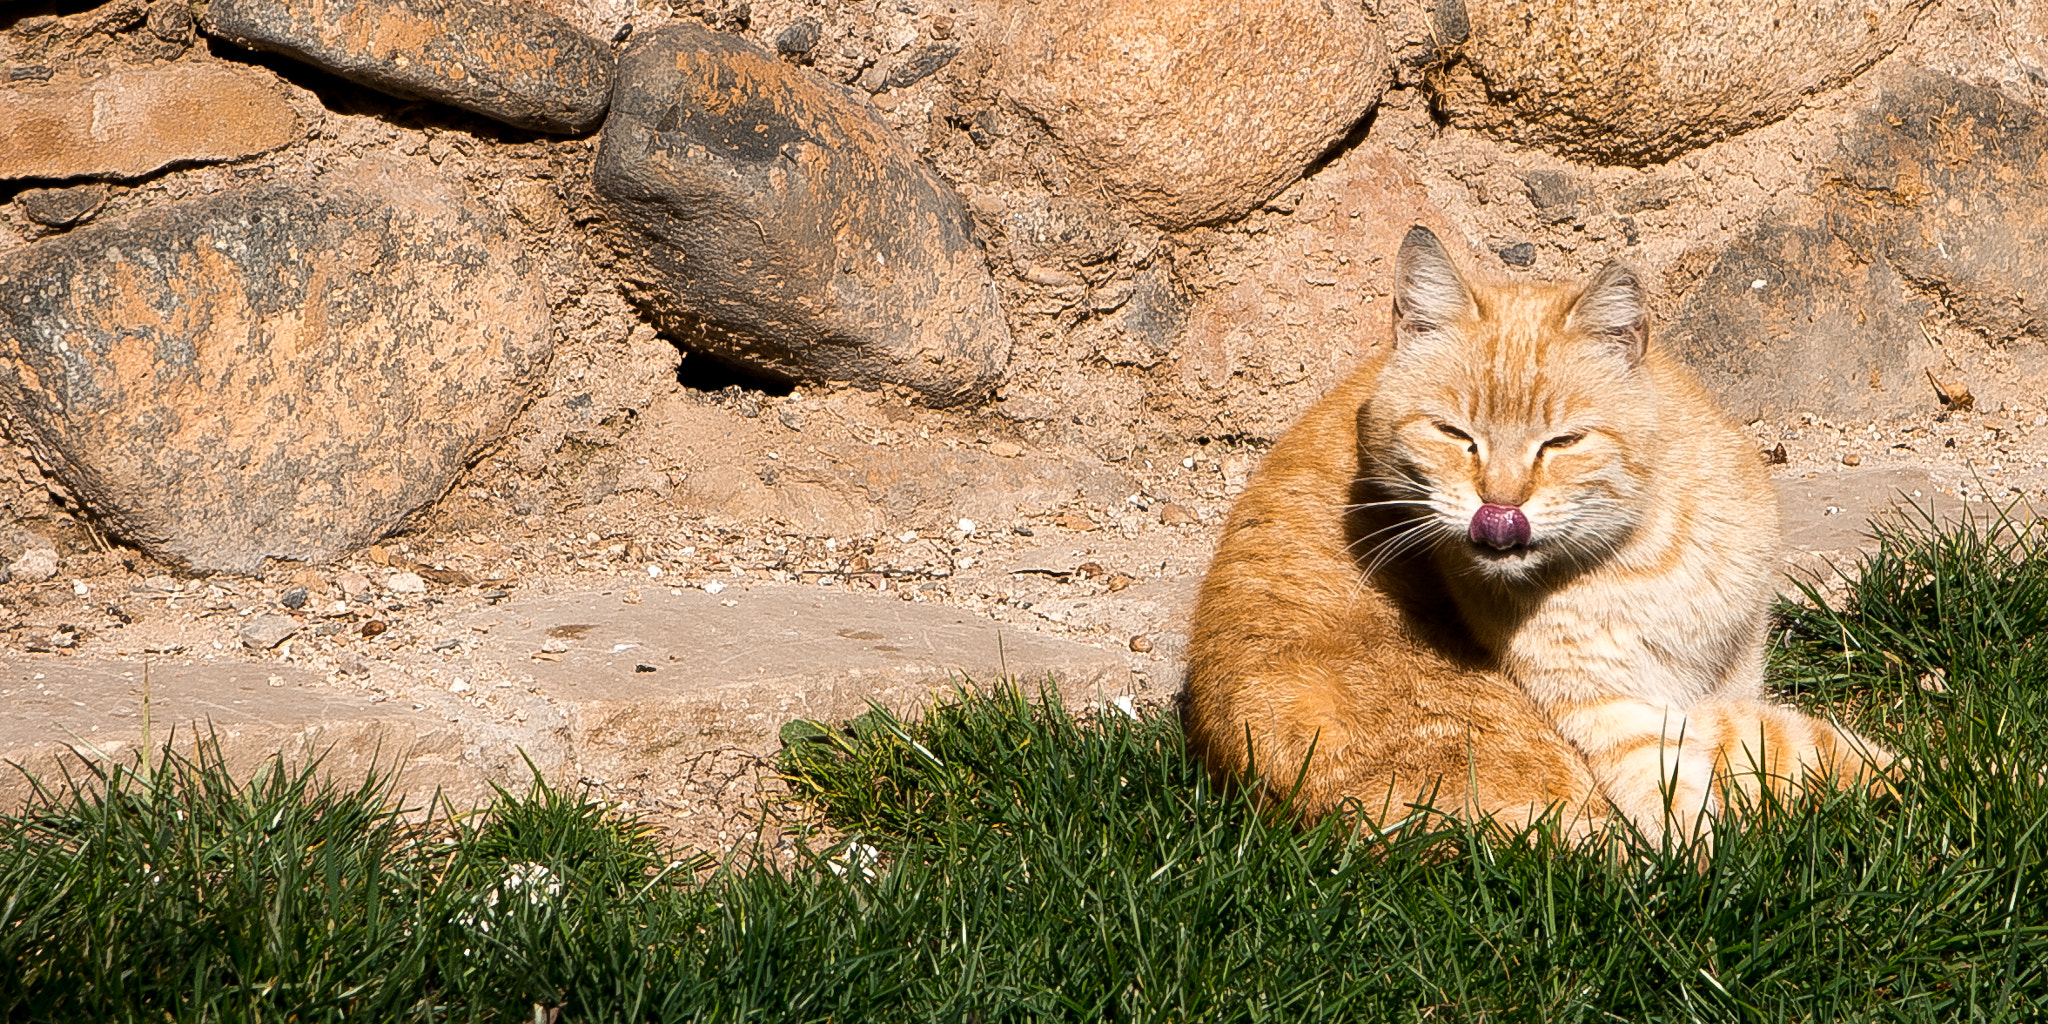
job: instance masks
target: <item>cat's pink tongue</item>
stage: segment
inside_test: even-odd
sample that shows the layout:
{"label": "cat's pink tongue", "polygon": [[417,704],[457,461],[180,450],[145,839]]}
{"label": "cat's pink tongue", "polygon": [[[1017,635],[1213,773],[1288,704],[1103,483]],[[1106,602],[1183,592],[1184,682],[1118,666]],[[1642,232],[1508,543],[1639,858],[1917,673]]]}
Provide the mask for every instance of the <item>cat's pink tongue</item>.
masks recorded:
{"label": "cat's pink tongue", "polygon": [[1484,503],[1475,514],[1470,525],[1469,535],[1471,540],[1504,551],[1526,545],[1531,538],[1531,525],[1519,507]]}

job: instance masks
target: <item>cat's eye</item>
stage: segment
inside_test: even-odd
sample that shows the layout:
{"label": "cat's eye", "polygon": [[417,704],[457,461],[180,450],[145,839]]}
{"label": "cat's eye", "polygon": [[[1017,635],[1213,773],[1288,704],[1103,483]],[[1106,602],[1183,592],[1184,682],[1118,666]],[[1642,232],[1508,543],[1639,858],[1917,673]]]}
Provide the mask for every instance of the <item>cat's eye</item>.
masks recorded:
{"label": "cat's eye", "polygon": [[1433,425],[1445,436],[1462,443],[1466,446],[1468,453],[1477,453],[1479,447],[1470,435],[1448,424],[1439,422]]}
{"label": "cat's eye", "polygon": [[1579,443],[1586,436],[1581,432],[1575,432],[1551,438],[1541,446],[1546,450],[1560,450],[1569,448]]}

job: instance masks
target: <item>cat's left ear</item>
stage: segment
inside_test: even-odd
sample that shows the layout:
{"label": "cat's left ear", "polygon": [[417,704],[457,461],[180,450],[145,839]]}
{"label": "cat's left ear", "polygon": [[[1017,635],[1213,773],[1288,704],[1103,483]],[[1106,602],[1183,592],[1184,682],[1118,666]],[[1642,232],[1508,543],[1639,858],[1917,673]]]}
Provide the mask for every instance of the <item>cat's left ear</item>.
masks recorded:
{"label": "cat's left ear", "polygon": [[1649,330],[1647,294],[1635,273],[1623,264],[1613,262],[1597,273],[1574,303],[1566,319],[1567,329],[1612,346],[1633,366],[1640,362],[1646,352]]}

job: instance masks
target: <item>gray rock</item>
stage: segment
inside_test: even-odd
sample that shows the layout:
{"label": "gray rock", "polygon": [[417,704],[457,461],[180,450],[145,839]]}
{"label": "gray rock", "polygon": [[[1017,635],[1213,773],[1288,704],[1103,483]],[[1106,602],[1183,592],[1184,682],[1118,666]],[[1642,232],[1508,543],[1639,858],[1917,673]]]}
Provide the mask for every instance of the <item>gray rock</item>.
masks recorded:
{"label": "gray rock", "polygon": [[959,46],[950,44],[936,44],[923,47],[888,72],[883,84],[886,89],[904,88],[923,80],[940,70],[958,54]]}
{"label": "gray rock", "polygon": [[10,581],[31,584],[44,582],[54,577],[59,569],[59,559],[55,550],[45,547],[31,547],[6,567]]}
{"label": "gray rock", "polygon": [[551,353],[553,332],[542,279],[498,216],[466,201],[462,184],[392,160],[338,166],[318,191],[273,184],[233,190],[91,225],[0,253],[0,404],[20,441],[112,530],[156,556],[208,570],[255,571],[268,557],[319,563],[372,540],[445,491],[465,463],[498,437],[528,398]]}
{"label": "gray rock", "polygon": [[270,651],[299,630],[298,622],[289,617],[272,613],[262,613],[252,617],[239,632],[240,639],[245,647],[257,651]]}
{"label": "gray rock", "polygon": [[619,89],[594,169],[595,190],[614,215],[610,236],[631,296],[683,347],[772,376],[793,380],[905,385],[931,404],[955,404],[988,394],[1007,365],[1011,340],[964,204],[869,107],[815,76],[742,39],[679,23],[636,37],[621,57]]}
{"label": "gray rock", "polygon": [[333,0],[323,3],[300,3],[289,0],[212,0],[201,25],[207,33],[245,46],[282,53],[356,82],[397,96],[441,102],[531,130],[571,133],[594,128],[606,112],[613,81],[613,58],[609,48],[562,18],[523,3],[490,4],[468,0]]}
{"label": "gray rock", "polygon": [[46,227],[69,227],[97,213],[106,203],[106,186],[102,184],[81,184],[72,188],[30,188],[13,199],[15,203],[20,203],[20,210],[29,215],[29,219]]}
{"label": "gray rock", "polygon": [[109,194],[108,187],[100,183],[66,188],[24,190],[15,199],[29,219],[44,226],[61,228],[70,226],[89,217],[103,206]]}
{"label": "gray rock", "polygon": [[821,40],[821,27],[816,20],[805,18],[791,24],[775,37],[775,47],[778,53],[792,57],[805,57],[813,52]]}

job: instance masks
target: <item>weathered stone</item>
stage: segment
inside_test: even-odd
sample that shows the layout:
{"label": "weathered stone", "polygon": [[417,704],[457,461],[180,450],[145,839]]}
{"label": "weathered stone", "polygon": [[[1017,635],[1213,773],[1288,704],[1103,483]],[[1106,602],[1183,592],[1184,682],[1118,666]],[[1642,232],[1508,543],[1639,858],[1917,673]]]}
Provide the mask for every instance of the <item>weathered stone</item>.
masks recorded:
{"label": "weathered stone", "polygon": [[552,329],[541,278],[496,215],[465,202],[461,182],[425,176],[408,165],[374,161],[337,167],[317,193],[277,184],[234,190],[88,226],[0,254],[0,402],[22,443],[110,528],[153,554],[204,569],[252,571],[268,557],[320,562],[376,538],[449,487],[455,473],[498,436],[525,401],[552,348]]}
{"label": "weathered stone", "polygon": [[204,163],[241,159],[284,146],[299,137],[299,120],[276,85],[276,76],[264,70],[216,63],[183,63],[122,71],[87,80],[61,74],[45,84],[16,84],[0,90],[0,180],[27,178],[138,178],[175,163]]}
{"label": "weathered stone", "polygon": [[28,189],[17,195],[16,201],[30,220],[48,227],[67,227],[89,217],[103,206],[109,194],[108,187],[100,183],[57,189]]}
{"label": "weathered stone", "polygon": [[1162,228],[1176,229],[1244,216],[1276,196],[1374,107],[1391,80],[1391,64],[1378,29],[1357,3],[1307,4],[1275,0],[1219,5],[1193,0],[1160,3],[1149,0],[1049,0],[1014,5],[994,73],[999,90],[1043,124],[1068,162],[1098,179],[1110,192]]}
{"label": "weathered stone", "polygon": [[1669,4],[1589,3],[1579,0],[1474,0],[1466,6],[1471,32],[1441,89],[1441,104],[1456,123],[1581,160],[1632,165],[1656,163],[1784,117],[1811,95],[1839,87],[1897,46],[1929,0],[1692,0]]}
{"label": "weathered stone", "polygon": [[613,81],[613,59],[609,49],[562,18],[526,4],[491,4],[461,0],[213,0],[203,18],[204,31],[249,47],[282,53],[359,83],[400,97],[432,100],[478,113],[521,128],[552,132],[580,132],[595,127],[606,111]]}
{"label": "weathered stone", "polygon": [[53,549],[46,547],[30,547],[6,567],[9,580],[21,583],[30,584],[45,582],[55,576],[59,567],[59,558]]}
{"label": "weathered stone", "polygon": [[1808,204],[1768,215],[1720,253],[1709,269],[1687,289],[1663,334],[1730,411],[1739,418],[1812,412],[1835,417],[1878,415],[1925,403],[1922,373],[1930,355],[1919,326],[1926,307],[1887,264],[1866,262],[1830,232],[1823,215]]}
{"label": "weathered stone", "polygon": [[1911,71],[1888,81],[1879,102],[1843,132],[1836,161],[1822,172],[1818,191],[1828,210],[1830,227],[1862,258],[1885,261],[1915,287],[1937,296],[1957,322],[1997,342],[2048,337],[2048,172],[2048,116],[1999,92],[1933,72]]}
{"label": "weathered stone", "polygon": [[871,110],[824,81],[744,40],[683,23],[636,37],[622,56],[617,104],[602,138],[594,173],[596,191],[614,213],[613,243],[634,298],[684,347],[785,379],[905,384],[932,404],[953,404],[987,394],[1008,364],[1010,338],[964,203]]}
{"label": "weathered stone", "polygon": [[275,648],[299,630],[299,623],[290,617],[273,613],[263,613],[252,617],[238,633],[244,646],[254,651],[267,651]]}
{"label": "weathered stone", "polygon": [[792,23],[775,37],[775,47],[777,52],[785,56],[801,58],[810,55],[821,41],[821,26],[815,19],[803,18]]}
{"label": "weathered stone", "polygon": [[1759,414],[1811,411],[1831,416],[1884,415],[1928,406],[1924,372],[1939,362],[1921,327],[1929,310],[1940,306],[1960,325],[1999,343],[2048,338],[2048,268],[2039,257],[2048,247],[2048,165],[2048,117],[1997,92],[1935,73],[1910,70],[1888,83],[1879,102],[1844,128],[1834,149],[1840,157],[1814,171],[1809,197],[1787,199],[1716,256],[1709,270],[1685,288],[1668,333],[1733,409]]}

